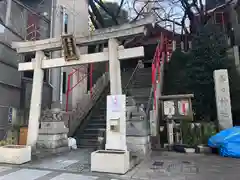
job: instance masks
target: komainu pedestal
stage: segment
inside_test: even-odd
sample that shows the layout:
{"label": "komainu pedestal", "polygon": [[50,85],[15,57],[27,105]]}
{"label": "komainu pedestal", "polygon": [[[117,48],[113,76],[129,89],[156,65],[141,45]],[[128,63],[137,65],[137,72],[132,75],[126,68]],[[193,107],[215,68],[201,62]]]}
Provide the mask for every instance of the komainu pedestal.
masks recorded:
{"label": "komainu pedestal", "polygon": [[40,149],[45,150],[52,153],[58,153],[69,150],[68,143],[68,136],[67,136],[69,129],[65,127],[63,116],[64,112],[59,108],[56,108],[48,110],[50,109],[44,111],[42,116],[41,121],[37,143],[37,148]]}
{"label": "komainu pedestal", "polygon": [[127,137],[127,146],[129,151],[135,155],[139,157],[144,157],[150,150],[149,128],[148,121],[147,122],[146,114],[143,109],[137,107],[132,106],[128,106],[127,109],[128,110],[126,131]]}

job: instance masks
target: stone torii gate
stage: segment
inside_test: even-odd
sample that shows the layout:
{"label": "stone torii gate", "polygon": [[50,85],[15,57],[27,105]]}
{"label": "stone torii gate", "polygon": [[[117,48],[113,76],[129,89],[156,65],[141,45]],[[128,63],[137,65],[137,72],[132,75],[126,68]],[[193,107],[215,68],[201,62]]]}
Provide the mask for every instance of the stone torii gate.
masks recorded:
{"label": "stone torii gate", "polygon": [[155,21],[154,17],[150,16],[149,17],[136,21],[133,23],[123,24],[123,25],[100,30],[95,31],[88,36],[80,37],[76,37],[73,43],[73,46],[87,46],[93,44],[97,44],[109,41],[108,42],[108,51],[98,53],[88,54],[77,54],[77,60],[73,60],[67,61],[64,57],[52,59],[47,59],[44,54],[44,51],[54,51],[61,50],[63,45],[61,37],[35,41],[25,42],[13,42],[12,47],[16,49],[18,53],[24,53],[35,52],[35,59],[31,62],[19,63],[18,71],[25,71],[34,70],[33,82],[29,118],[28,132],[27,145],[34,147],[36,143],[38,135],[39,123],[41,112],[42,90],[43,83],[44,69],[69,66],[79,65],[92,63],[109,61],[110,87],[111,95],[121,95],[122,93],[120,65],[120,60],[140,57],[144,57],[144,47],[138,47],[126,49],[118,45],[118,39],[120,40],[130,36],[137,35],[146,34],[146,25],[152,25]]}

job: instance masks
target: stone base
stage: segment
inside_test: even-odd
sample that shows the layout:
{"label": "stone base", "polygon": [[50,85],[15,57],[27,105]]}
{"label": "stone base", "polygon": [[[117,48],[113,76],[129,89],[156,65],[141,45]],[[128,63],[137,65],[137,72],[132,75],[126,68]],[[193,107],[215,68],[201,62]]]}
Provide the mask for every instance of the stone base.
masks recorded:
{"label": "stone base", "polygon": [[129,152],[130,150],[132,154],[137,156],[142,157],[146,156],[150,150],[150,144],[133,144],[127,143],[127,148]]}
{"label": "stone base", "polygon": [[130,155],[129,151],[123,151],[105,150],[97,150],[99,151],[92,152],[91,155],[91,171],[97,172],[101,172],[119,174],[125,174],[131,167],[130,159]]}
{"label": "stone base", "polygon": [[149,136],[137,137],[131,136],[127,136],[127,147],[129,152],[130,150],[132,154],[140,157],[144,157],[149,152],[151,148],[150,148],[151,146],[149,142],[150,140]]}
{"label": "stone base", "polygon": [[[126,135],[129,136],[148,136],[149,134],[149,130],[147,125],[148,125],[146,121],[144,120],[129,120],[127,121],[126,122]],[[139,118],[138,116],[137,119]]]}
{"label": "stone base", "polygon": [[210,153],[212,153],[212,149],[210,147],[203,145],[198,145],[196,149],[196,153],[212,154]]}
{"label": "stone base", "polygon": [[8,145],[6,146],[0,147],[0,163],[4,163],[20,165],[21,164],[31,161],[31,148],[30,146],[12,145]]}
{"label": "stone base", "polygon": [[150,141],[150,136],[128,136],[126,137],[127,143],[131,143],[134,142],[136,144],[148,144]]}
{"label": "stone base", "polygon": [[67,146],[63,146],[65,147],[51,148],[53,149],[49,148],[45,148],[40,150],[40,151],[54,154],[62,153],[70,151],[70,148]]}
{"label": "stone base", "polygon": [[68,147],[68,143],[67,134],[39,134],[37,144],[37,148],[42,148],[53,149],[61,147]]}
{"label": "stone base", "polygon": [[195,149],[193,148],[184,148],[185,152],[189,154],[194,153],[195,153]]}

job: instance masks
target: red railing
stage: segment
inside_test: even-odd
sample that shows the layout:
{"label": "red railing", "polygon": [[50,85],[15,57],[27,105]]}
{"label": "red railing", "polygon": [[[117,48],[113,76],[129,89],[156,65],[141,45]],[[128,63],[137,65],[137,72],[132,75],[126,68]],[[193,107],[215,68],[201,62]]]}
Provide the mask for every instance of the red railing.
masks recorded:
{"label": "red railing", "polygon": [[[89,73],[85,74],[87,73],[81,69],[82,67],[78,68],[73,68],[73,71],[72,72],[68,74],[67,85],[66,100],[66,112],[68,112],[69,108],[69,96],[70,94],[77,85],[79,84],[90,75],[93,73]],[[71,87],[71,79],[73,75],[76,75],[76,73],[78,77],[76,78],[78,79],[76,84]],[[83,74],[84,74],[84,76],[80,78],[79,79],[80,73]],[[92,77],[89,78],[92,79]]]}
{"label": "red railing", "polygon": [[[161,69],[161,64],[164,63],[165,63],[165,56],[168,50],[168,42],[167,38],[165,38],[162,34],[161,36],[160,43],[158,44],[156,48],[152,65],[152,81],[154,96],[154,110],[156,110],[157,96],[156,92],[157,88],[157,80],[159,84],[160,83]],[[158,70],[158,75],[156,78],[157,72]]]}
{"label": "red railing", "polygon": [[[89,73],[85,73],[87,72],[81,70],[81,66],[80,68],[73,68],[73,71],[72,72],[68,74],[67,84],[66,101],[66,111],[70,110],[69,109],[69,96],[70,94],[77,85],[78,85],[85,79],[89,76],[90,90],[90,95],[92,99],[93,95],[93,63],[91,63],[90,66]],[[77,73],[78,77],[78,80],[76,84],[71,87],[71,80],[72,76],[76,74],[77,72],[78,74]],[[80,80],[79,78],[79,73],[84,74],[85,74]],[[108,72],[108,63],[106,63],[106,72]]]}

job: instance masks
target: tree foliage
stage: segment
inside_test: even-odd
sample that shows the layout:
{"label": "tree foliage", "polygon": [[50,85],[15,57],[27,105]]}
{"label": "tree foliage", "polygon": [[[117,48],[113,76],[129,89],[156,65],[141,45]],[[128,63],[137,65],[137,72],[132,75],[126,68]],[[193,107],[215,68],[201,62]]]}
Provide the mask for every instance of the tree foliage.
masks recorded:
{"label": "tree foliage", "polygon": [[[105,9],[106,7],[109,11],[114,12],[113,15],[114,13],[113,17],[114,16],[118,23],[118,24],[122,24],[128,22],[128,12],[126,10],[122,9],[119,10],[119,6],[118,3],[110,2],[106,2],[104,3]],[[115,21],[113,19],[104,9],[100,8],[100,13],[104,20],[105,27],[110,27],[114,25],[115,23]]]}
{"label": "tree foliage", "polygon": [[[206,0],[154,0],[156,1],[149,0],[142,4],[142,8],[136,8],[139,6],[138,1],[139,0],[134,0],[134,9],[137,13],[137,17],[140,17],[141,14],[144,14],[144,8],[147,7],[152,7],[152,11],[158,18],[158,20],[161,24],[161,22],[168,23],[173,23],[180,26],[185,34],[192,34],[196,33],[200,26],[201,27],[207,25],[209,21],[213,16],[215,11],[217,11],[219,6],[219,3],[215,3],[215,10],[214,7],[211,11],[207,11],[206,6],[205,7]],[[225,8],[226,7],[235,1],[233,0],[229,0],[225,2],[223,0],[222,4]],[[213,0],[209,0],[207,1],[211,1]]]}
{"label": "tree foliage", "polygon": [[125,23],[128,17],[128,12],[123,9],[122,8],[124,0],[121,0],[120,4],[111,2],[106,2],[102,0],[88,0],[89,6],[89,13],[92,23],[96,29],[109,27],[109,26],[122,24],[124,21]]}
{"label": "tree foliage", "polygon": [[197,116],[201,119],[205,119],[213,114],[216,114],[215,101],[214,83],[213,74],[214,70],[223,69],[227,69],[231,68],[230,65],[230,61],[227,54],[227,43],[225,34],[220,31],[214,26],[206,26],[200,30],[194,37],[192,42],[193,48],[191,53],[192,55],[192,59],[186,65],[187,80],[188,84],[187,86],[190,91],[194,92],[195,99],[194,97],[193,105],[196,111]]}
{"label": "tree foliage", "polygon": [[189,92],[187,92],[186,83],[187,85],[186,78],[186,72],[185,74],[186,69],[186,65],[187,63],[190,59],[190,54],[188,53],[182,53],[180,49],[176,49],[178,50],[174,51],[171,57],[171,60],[165,66],[164,71],[164,83],[163,90],[166,95],[177,94],[184,94]]}
{"label": "tree foliage", "polygon": [[193,47],[191,52],[187,53],[177,52],[174,53],[170,62],[167,66],[165,80],[165,87],[164,91],[173,94],[190,93],[194,93],[193,105],[197,120],[205,119],[204,120],[216,119],[216,106],[213,74],[214,70],[223,69],[228,69],[229,73],[231,95],[233,108],[240,108],[236,106],[236,99],[239,100],[238,96],[240,87],[237,81],[239,79],[239,75],[236,69],[233,59],[229,58],[228,54],[227,49],[226,37],[224,33],[220,31],[216,26],[205,26],[200,29],[195,35],[192,42]]}

